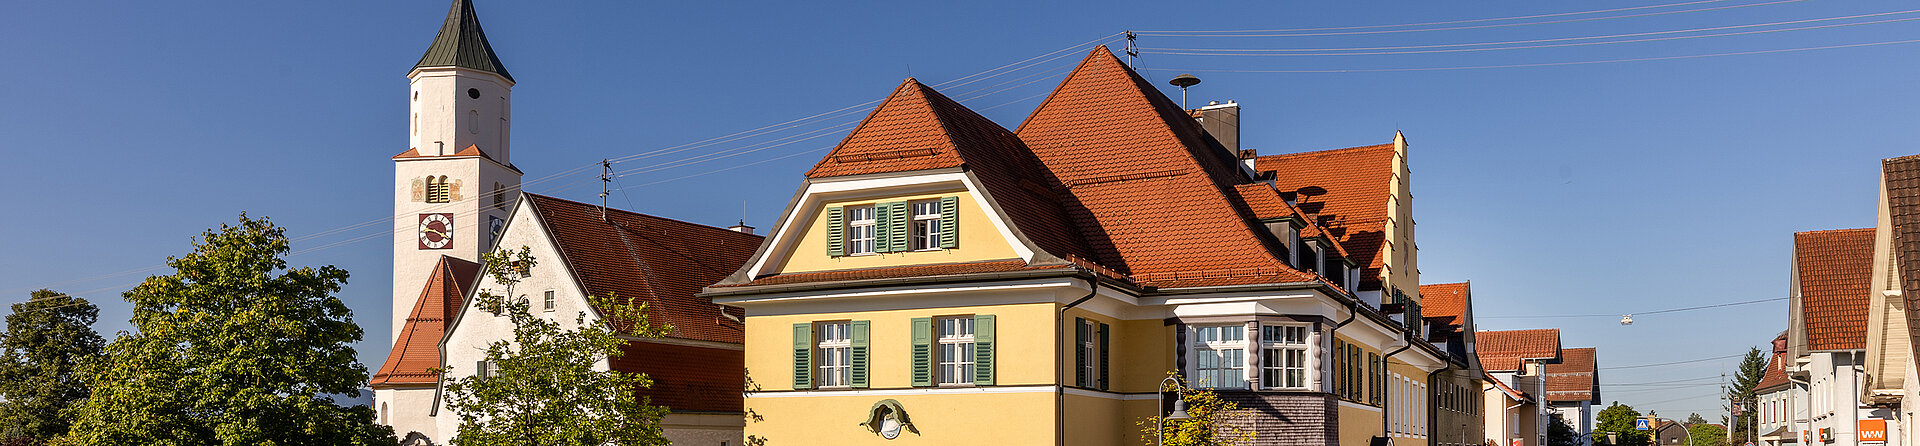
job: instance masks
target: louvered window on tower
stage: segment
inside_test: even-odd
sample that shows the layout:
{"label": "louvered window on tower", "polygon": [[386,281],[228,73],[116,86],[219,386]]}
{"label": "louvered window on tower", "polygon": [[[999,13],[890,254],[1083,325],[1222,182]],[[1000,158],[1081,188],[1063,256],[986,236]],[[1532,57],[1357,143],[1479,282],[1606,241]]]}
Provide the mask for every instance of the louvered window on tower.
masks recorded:
{"label": "louvered window on tower", "polygon": [[446,176],[429,176],[427,180],[427,202],[432,203],[449,203],[451,194],[449,182]]}

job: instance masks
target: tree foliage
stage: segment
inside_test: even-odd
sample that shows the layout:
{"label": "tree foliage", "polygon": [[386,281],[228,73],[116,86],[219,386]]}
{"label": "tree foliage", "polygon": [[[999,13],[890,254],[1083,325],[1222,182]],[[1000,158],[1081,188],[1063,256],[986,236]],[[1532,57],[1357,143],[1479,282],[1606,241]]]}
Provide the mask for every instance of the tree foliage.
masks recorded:
{"label": "tree foliage", "polygon": [[211,445],[364,445],[396,443],[389,428],[375,424],[371,407],[341,407],[327,395],[357,396],[369,377],[351,345],[362,338],[362,330],[353,322],[350,309],[332,293],[339,292],[349,273],[331,266],[288,269],[284,259],[289,246],[282,227],[241,214],[237,223],[204,232],[187,255],[167,259],[173,275],[151,277],[123,296],[132,304],[133,333],[123,333],[106,348],[109,359],[88,372],[93,395],[78,408],[70,440],[85,444]]}
{"label": "tree foliage", "polygon": [[66,433],[72,422],[71,413],[64,413],[70,406],[86,398],[89,393],[88,387],[80,381],[80,370],[99,362],[105,341],[92,327],[97,320],[98,308],[85,299],[43,289],[31,293],[29,301],[12,305],[13,313],[6,317],[7,329],[0,341],[0,416],[9,444],[37,444]]}
{"label": "tree foliage", "polygon": [[1728,431],[1722,427],[1710,424],[1695,424],[1689,426],[1688,430],[1691,435],[1693,446],[1726,446]]}
{"label": "tree foliage", "polygon": [[1743,410],[1738,411],[1738,416],[1734,416],[1730,426],[1736,438],[1748,438],[1757,414],[1754,409],[1756,404],[1755,391],[1765,372],[1768,356],[1757,347],[1751,349],[1743,358],[1734,375],[1731,386],[1728,390],[1730,396],[1737,405],[1743,405]]}
{"label": "tree foliage", "polygon": [[653,405],[636,391],[652,384],[644,374],[620,372],[605,366],[621,355],[626,336],[660,337],[672,329],[649,324],[645,303],[611,296],[589,298],[604,319],[590,318],[586,311],[577,314],[570,329],[556,320],[531,315],[523,298],[510,300],[514,286],[536,262],[527,247],[516,251],[501,251],[483,255],[489,276],[504,288],[504,295],[481,289],[475,304],[489,312],[506,312],[514,326],[513,339],[489,343],[485,359],[493,366],[488,373],[446,380],[447,407],[461,419],[454,445],[665,445],[660,423],[668,409]]}
{"label": "tree foliage", "polygon": [[1645,431],[1635,430],[1635,420],[1642,414],[1630,406],[1620,404],[1616,401],[1596,415],[1598,423],[1592,435],[1595,444],[1606,444],[1608,431],[1617,434],[1618,440],[1616,444],[1626,446],[1647,446],[1652,444],[1651,436]]}
{"label": "tree foliage", "polygon": [[1547,439],[1549,446],[1577,446],[1581,444],[1580,435],[1572,426],[1563,419],[1558,413],[1551,415]]}
{"label": "tree foliage", "polygon": [[1246,444],[1254,438],[1255,432],[1242,427],[1242,422],[1248,415],[1233,402],[1222,400],[1212,391],[1187,387],[1185,380],[1170,372],[1177,380],[1172,388],[1163,388],[1162,391],[1178,391],[1185,403],[1185,410],[1190,418],[1174,420],[1163,420],[1157,415],[1137,422],[1144,444],[1153,445],[1158,428],[1164,423],[1164,446],[1220,446]]}

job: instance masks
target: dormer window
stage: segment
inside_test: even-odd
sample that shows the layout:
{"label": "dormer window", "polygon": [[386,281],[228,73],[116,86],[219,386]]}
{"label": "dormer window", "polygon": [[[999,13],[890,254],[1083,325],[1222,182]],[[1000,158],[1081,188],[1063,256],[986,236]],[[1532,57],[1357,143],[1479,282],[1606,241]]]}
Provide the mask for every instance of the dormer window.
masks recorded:
{"label": "dormer window", "polygon": [[848,231],[849,235],[848,246],[849,255],[869,255],[875,253],[875,211],[873,206],[847,207]]}

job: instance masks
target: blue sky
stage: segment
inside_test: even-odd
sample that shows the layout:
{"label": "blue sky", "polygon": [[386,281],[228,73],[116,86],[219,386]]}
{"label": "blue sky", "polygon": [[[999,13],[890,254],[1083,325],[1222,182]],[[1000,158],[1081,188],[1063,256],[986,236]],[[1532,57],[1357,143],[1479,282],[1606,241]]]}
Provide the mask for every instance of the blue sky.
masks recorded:
{"label": "blue sky", "polygon": [[[1301,73],[1244,72],[1432,68],[1603,61],[1887,42],[1920,38],[1920,21],[1704,38],[1496,51],[1271,57],[1144,55],[1138,66],[1158,85],[1181,71],[1201,76],[1193,101],[1236,99],[1244,108],[1243,144],[1268,154],[1384,143],[1399,128],[1410,138],[1423,281],[1473,281],[1481,329],[1561,328],[1566,346],[1598,346],[1603,384],[1713,377],[1732,368],[1732,359],[1657,367],[1607,368],[1738,354],[1771,339],[1787,323],[1783,302],[1641,317],[1627,328],[1615,316],[1575,318],[1510,317],[1561,314],[1614,314],[1785,296],[1792,231],[1871,226],[1878,159],[1915,153],[1906,135],[1917,117],[1916,44],[1631,62],[1452,70]],[[314,234],[391,216],[389,157],[405,149],[407,72],[439,28],[446,0],[298,2],[33,2],[13,5],[0,21],[0,150],[13,209],[0,231],[13,236],[0,252],[0,294],[19,301],[41,286],[83,295],[103,305],[102,331],[126,330],[127,306],[117,295],[190,246],[188,238],[244,212],[271,217],[297,238],[292,264],[335,264],[354,273],[342,294],[367,330],[360,357],[374,368],[385,356],[390,253],[378,228]],[[1605,2],[1142,2],[1071,5],[1040,2],[480,2],[477,7],[493,45],[515,77],[514,163],[527,173],[528,191],[594,201],[593,163],[692,143],[877,100],[911,74],[1014,128],[1092,42],[1117,43],[1119,31],[1289,29],[1441,22],[1669,4],[1673,0]],[[700,223],[770,225],[810,164],[867,110],[861,107],[733,141],[625,161],[612,205]],[[1903,1],[1722,0],[1610,13],[1447,25],[1281,33],[1338,35],[1226,38],[1145,34],[1141,47],[1267,49],[1391,47],[1539,40],[1709,28],[1906,11]],[[1677,416],[1718,411],[1713,389],[1612,386],[1602,396]],[[1549,21],[1660,12],[1642,17],[1418,32],[1351,33]],[[1903,14],[1702,32],[1711,34],[1920,17]],[[945,87],[969,75],[1046,54],[1066,56],[1006,68],[979,82]]]}

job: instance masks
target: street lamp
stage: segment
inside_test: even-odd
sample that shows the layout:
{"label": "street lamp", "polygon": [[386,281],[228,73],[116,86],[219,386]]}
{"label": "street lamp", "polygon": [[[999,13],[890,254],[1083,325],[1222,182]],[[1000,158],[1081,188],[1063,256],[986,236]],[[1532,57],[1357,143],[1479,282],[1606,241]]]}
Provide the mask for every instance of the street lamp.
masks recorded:
{"label": "street lamp", "polygon": [[1156,446],[1164,445],[1164,426],[1168,420],[1182,420],[1191,418],[1186,411],[1186,406],[1180,382],[1170,375],[1160,383],[1160,392],[1157,392],[1157,400],[1156,412],[1159,407],[1164,407],[1165,391],[1171,384],[1176,392],[1171,414],[1165,414],[1156,422]]}

